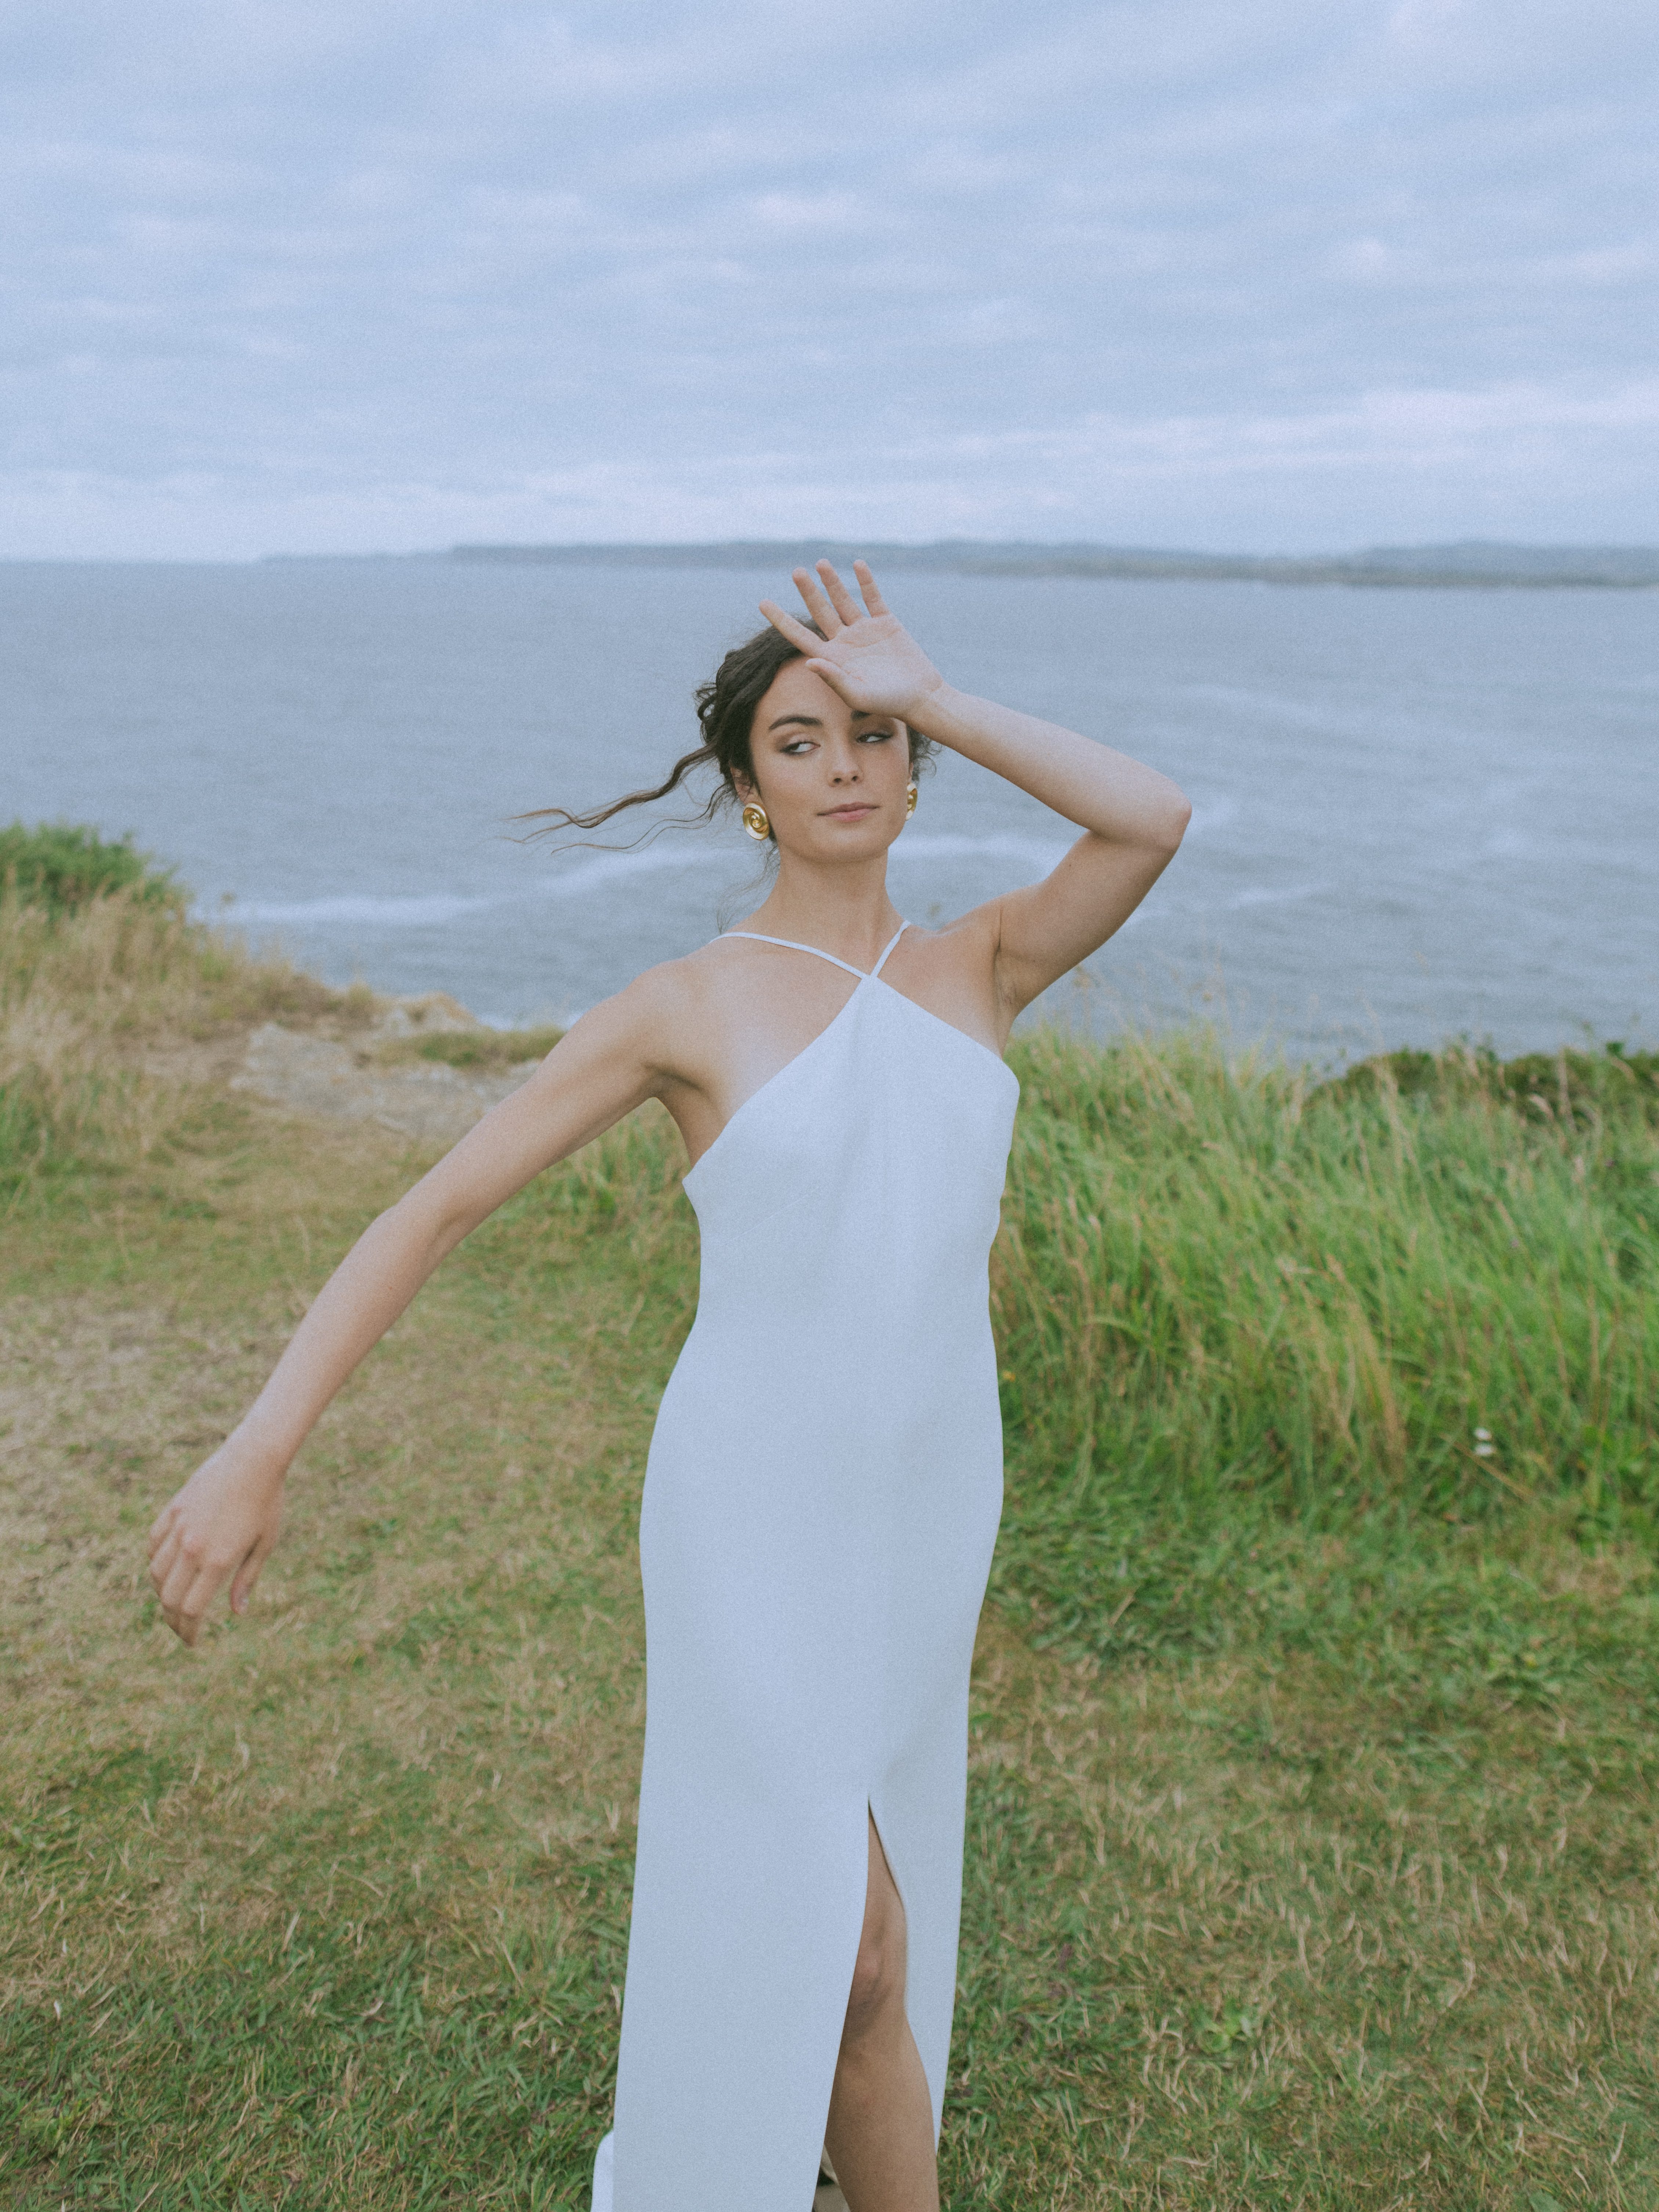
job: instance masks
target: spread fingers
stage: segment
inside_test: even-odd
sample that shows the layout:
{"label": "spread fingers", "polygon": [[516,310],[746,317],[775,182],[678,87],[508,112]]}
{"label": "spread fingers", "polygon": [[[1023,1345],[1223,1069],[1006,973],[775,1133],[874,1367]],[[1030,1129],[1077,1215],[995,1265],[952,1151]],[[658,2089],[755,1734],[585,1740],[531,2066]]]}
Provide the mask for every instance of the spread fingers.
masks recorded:
{"label": "spread fingers", "polygon": [[766,620],[789,642],[805,653],[811,655],[818,650],[823,641],[775,602],[764,599],[759,603],[759,611]]}
{"label": "spread fingers", "polygon": [[825,558],[816,563],[817,575],[842,624],[849,625],[862,618],[863,612],[830,562]]}
{"label": "spread fingers", "polygon": [[791,574],[808,611],[827,640],[835,636],[845,625],[823,585],[812,573],[804,567],[795,568]]}
{"label": "spread fingers", "polygon": [[889,612],[869,565],[860,559],[854,562],[854,569],[868,614],[873,617],[885,617]]}

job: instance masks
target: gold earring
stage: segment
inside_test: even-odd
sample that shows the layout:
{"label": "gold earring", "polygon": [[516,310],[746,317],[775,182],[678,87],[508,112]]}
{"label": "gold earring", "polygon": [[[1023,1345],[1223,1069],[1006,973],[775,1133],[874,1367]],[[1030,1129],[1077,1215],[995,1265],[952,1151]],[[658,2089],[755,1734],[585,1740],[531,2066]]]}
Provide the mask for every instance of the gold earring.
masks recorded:
{"label": "gold earring", "polygon": [[757,842],[764,842],[770,834],[769,818],[762,805],[751,802],[742,808],[741,817],[742,824],[749,836]]}
{"label": "gold earring", "polygon": [[919,788],[917,783],[913,780],[907,785],[907,801],[906,807],[907,819],[915,815],[919,798]]}

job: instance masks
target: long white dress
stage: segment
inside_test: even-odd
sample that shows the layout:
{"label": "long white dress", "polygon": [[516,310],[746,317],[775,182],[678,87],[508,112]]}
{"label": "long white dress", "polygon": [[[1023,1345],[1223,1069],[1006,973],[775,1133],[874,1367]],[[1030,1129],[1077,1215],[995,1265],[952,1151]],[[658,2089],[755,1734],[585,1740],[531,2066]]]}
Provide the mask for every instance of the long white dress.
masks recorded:
{"label": "long white dress", "polygon": [[593,2212],[809,2212],[864,1908],[872,1815],[908,1917],[907,2012],[927,2076],[937,2136],[947,2066],[960,1909],[969,1663],[1002,1501],[1001,1430],[987,1280],[1019,1085],[996,1054],[878,979],[897,935],[869,975],[837,960],[858,981],[843,1008],[810,1045],[744,1103],[684,1178],[702,1237],[699,1310],[660,1406],[643,1487],[641,1545],[647,1626],[647,1706],[636,1868],[614,2115],[594,2167]]}

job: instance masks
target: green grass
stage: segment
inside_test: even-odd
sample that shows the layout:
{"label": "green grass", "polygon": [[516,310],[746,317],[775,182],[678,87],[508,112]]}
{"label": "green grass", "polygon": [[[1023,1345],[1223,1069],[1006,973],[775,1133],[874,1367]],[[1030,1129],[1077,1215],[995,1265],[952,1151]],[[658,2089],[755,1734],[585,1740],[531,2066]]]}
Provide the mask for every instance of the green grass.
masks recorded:
{"label": "green grass", "polygon": [[391,1062],[417,1060],[444,1064],[463,1070],[495,1070],[545,1058],[563,1032],[557,1028],[546,1026],[525,1030],[489,1030],[446,1031],[430,1036],[393,1039],[377,1048],[376,1058]]}
{"label": "green grass", "polygon": [[138,851],[131,835],[112,841],[84,826],[60,823],[26,827],[21,821],[0,829],[0,886],[18,900],[56,918],[81,911],[97,899],[119,891],[154,909],[182,913],[187,902],[170,872],[156,867],[149,856]]}
{"label": "green grass", "polygon": [[[1659,2204],[1659,1737],[1653,1392],[1659,1190],[1651,1067],[1629,1055],[1588,1054],[1513,1073],[1474,1053],[1374,1067],[1322,1090],[1189,1036],[1097,1050],[1042,1036],[1015,1054],[1025,1095],[993,1282],[1008,1425],[1009,1503],[976,1668],[962,1982],[943,2154],[951,2209],[1654,2207]],[[311,1127],[232,1100],[188,1060],[147,1073],[122,1040],[213,1039],[264,1017],[336,1018],[283,973],[238,965],[205,938],[160,940],[171,981],[99,954],[89,915],[11,957],[9,1054],[58,1150],[17,1165],[0,1270],[9,1352],[0,1784],[0,2195],[8,2206],[580,2206],[613,2066],[642,1701],[634,1515],[654,1403],[693,1310],[696,1245],[669,1126],[643,1115],[531,1188],[467,1243],[328,1414],[295,1472],[288,1529],[249,1614],[184,1653],[156,1620],[141,1571],[153,1510],[236,1414],[336,1255],[421,1164],[382,1131]],[[156,1085],[143,1120],[46,1081],[27,1054],[75,976],[85,1061]]]}
{"label": "green grass", "polygon": [[1659,1091],[1651,1066],[1563,1058],[1556,1108],[1476,1055],[1446,1054],[1438,1082],[1403,1096],[1386,1063],[1314,1091],[1283,1069],[1233,1063],[1199,1036],[1092,1054],[1050,1038],[1030,1047],[996,1293],[1006,1414],[1034,1480],[1018,1485],[998,1588],[1048,1636],[1101,1656],[1221,1649],[1270,1632],[1282,1649],[1322,1650],[1374,1674],[1423,1665],[1521,1684],[1523,1658],[1504,1655],[1529,1606],[1514,1577],[1504,1601],[1441,1587],[1464,1530],[1502,1546],[1518,1528],[1577,1526],[1588,1540],[1625,1534],[1651,1552],[1659,1489],[1654,1387],[1659,1381]]}

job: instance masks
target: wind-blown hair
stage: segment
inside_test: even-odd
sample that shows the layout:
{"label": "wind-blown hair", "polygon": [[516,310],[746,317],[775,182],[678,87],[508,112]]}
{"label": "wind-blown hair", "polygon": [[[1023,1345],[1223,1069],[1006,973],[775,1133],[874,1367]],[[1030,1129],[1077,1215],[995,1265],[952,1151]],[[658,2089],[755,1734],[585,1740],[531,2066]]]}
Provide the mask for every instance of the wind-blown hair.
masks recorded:
{"label": "wind-blown hair", "polygon": [[[751,738],[756,711],[781,671],[791,661],[805,656],[769,624],[725,654],[714,678],[697,687],[696,712],[705,742],[680,758],[659,787],[633,792],[583,814],[559,808],[536,809],[518,818],[544,824],[532,836],[555,834],[563,829],[593,830],[628,809],[664,799],[682,787],[688,775],[708,764],[718,770],[716,787],[692,819],[711,822],[723,808],[739,803],[735,778],[738,774],[754,784]],[[933,742],[906,727],[912,770],[933,753]],[[802,625],[821,635],[811,622]]]}

